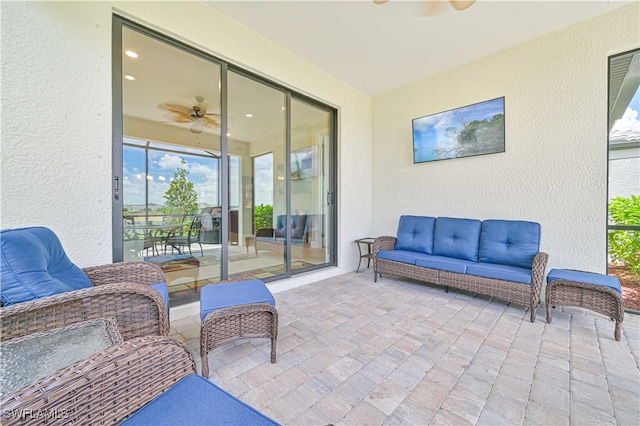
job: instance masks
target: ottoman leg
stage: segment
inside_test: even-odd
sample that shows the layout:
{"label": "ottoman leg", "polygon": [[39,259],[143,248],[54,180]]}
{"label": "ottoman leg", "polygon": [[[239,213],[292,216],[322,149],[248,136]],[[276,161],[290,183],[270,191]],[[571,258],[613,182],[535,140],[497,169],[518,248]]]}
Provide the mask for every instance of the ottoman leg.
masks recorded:
{"label": "ottoman leg", "polygon": [[549,304],[547,304],[546,309],[546,320],[549,325],[552,321],[552,306]]}
{"label": "ottoman leg", "polygon": [[271,363],[276,363],[276,343],[277,337],[275,336],[274,335],[271,339]]}
{"label": "ottoman leg", "polygon": [[618,320],[616,320],[614,336],[616,340],[616,341],[620,341],[621,337],[621,322]]}

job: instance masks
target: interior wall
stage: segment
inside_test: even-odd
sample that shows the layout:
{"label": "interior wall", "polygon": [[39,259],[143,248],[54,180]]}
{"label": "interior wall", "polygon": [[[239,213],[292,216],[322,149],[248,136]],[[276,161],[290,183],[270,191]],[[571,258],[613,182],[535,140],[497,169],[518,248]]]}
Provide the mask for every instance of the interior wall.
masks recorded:
{"label": "interior wall", "polygon": [[338,262],[343,271],[355,269],[357,253],[353,240],[367,234],[371,227],[371,98],[366,95],[200,2],[0,2],[3,106],[1,120],[2,136],[0,228],[8,228],[41,225],[50,227],[57,233],[71,259],[82,267],[111,262],[111,207],[112,87],[111,66],[112,14],[114,9],[132,19],[338,108],[339,231]]}
{"label": "interior wall", "polygon": [[[550,254],[548,266],[580,269],[604,273],[606,268],[607,142],[607,59],[609,55],[639,47],[640,5],[635,3],[602,15],[376,97],[373,101],[373,229],[377,235],[395,235],[399,216],[405,214],[477,218],[517,219],[540,222],[542,229],[542,250]],[[411,119],[502,96],[505,97],[506,153],[413,164]]]}

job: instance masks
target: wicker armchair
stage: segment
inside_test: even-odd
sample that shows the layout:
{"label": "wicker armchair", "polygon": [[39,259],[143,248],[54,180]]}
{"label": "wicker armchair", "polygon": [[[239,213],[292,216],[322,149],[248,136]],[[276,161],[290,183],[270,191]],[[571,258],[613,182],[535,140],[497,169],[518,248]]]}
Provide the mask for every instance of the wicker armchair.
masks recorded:
{"label": "wicker armchair", "polygon": [[45,331],[82,321],[99,318],[113,317],[124,340],[142,336],[157,335],[168,336],[170,327],[168,311],[162,295],[148,284],[162,282],[166,279],[160,267],[153,264],[142,262],[126,262],[84,269],[95,287],[72,291],[0,308],[0,341],[22,336],[36,332]]}
{"label": "wicker armchair", "polygon": [[108,348],[8,395],[0,401],[3,415],[2,425],[49,424],[115,424],[119,423],[189,374],[197,373],[193,357],[186,345],[172,338],[161,336],[148,336],[130,340]]}
{"label": "wicker armchair", "polygon": [[[166,277],[159,266],[144,262],[127,262],[80,269],[69,261],[54,233],[45,228],[25,228],[25,230],[2,230],[2,294],[14,303],[0,308],[0,341],[98,318],[113,317],[124,340],[150,335],[169,335],[168,309],[162,294],[150,286],[158,284],[166,290]],[[21,252],[11,240],[20,232],[28,233],[28,240],[35,248],[28,247]],[[82,287],[76,290],[51,292],[58,294],[46,295],[52,285],[65,286],[73,280],[82,282]],[[50,273],[45,268],[59,260],[65,262],[63,270]],[[20,301],[19,296],[29,295],[32,300]],[[50,258],[43,259],[47,254]]]}

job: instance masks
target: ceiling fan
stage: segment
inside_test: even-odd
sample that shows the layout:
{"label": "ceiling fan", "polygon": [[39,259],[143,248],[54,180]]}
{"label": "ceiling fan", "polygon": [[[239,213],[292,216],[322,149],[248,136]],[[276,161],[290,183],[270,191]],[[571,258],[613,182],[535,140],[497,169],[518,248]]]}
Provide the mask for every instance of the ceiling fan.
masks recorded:
{"label": "ceiling fan", "polygon": [[[432,16],[440,14],[444,12],[446,4],[448,3],[455,9],[459,11],[465,10],[474,4],[476,0],[426,0],[424,14],[427,16]],[[374,3],[380,5],[388,2],[390,0],[373,0]]]}
{"label": "ceiling fan", "polygon": [[207,113],[207,108],[204,102],[204,97],[200,96],[195,96],[197,104],[190,107],[185,105],[174,103],[161,103],[158,108],[168,111],[165,115],[166,118],[174,122],[181,123],[191,123],[189,128],[192,133],[197,134],[202,133],[205,127],[210,128],[220,128],[219,119],[219,114],[211,113]]}

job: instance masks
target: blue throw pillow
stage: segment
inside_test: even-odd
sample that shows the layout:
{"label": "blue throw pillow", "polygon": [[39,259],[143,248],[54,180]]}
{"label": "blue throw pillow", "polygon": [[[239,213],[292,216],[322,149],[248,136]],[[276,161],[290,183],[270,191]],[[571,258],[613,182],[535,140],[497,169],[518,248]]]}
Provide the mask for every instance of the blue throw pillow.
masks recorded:
{"label": "blue throw pillow", "polygon": [[43,227],[26,228],[2,230],[0,235],[1,283],[0,291],[2,303],[6,306],[74,290],[92,287],[92,283],[83,271],[71,262],[65,253],[59,239],[50,229]]}

